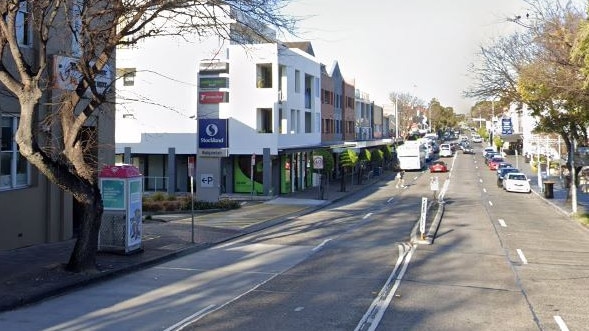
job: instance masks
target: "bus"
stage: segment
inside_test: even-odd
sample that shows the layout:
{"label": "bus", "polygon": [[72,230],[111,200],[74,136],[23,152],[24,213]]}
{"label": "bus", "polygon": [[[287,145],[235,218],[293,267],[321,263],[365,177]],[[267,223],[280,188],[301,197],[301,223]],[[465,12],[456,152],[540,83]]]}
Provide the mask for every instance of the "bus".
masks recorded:
{"label": "bus", "polygon": [[426,163],[427,148],[423,141],[417,140],[412,141],[406,141],[401,145],[396,148],[397,157],[399,162],[398,162],[400,170],[421,170],[425,167]]}

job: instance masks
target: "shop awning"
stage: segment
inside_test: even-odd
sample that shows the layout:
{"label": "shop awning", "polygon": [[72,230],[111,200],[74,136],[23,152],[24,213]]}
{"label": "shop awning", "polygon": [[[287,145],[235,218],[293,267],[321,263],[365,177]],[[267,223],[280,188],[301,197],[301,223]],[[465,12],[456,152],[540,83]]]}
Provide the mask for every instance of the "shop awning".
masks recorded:
{"label": "shop awning", "polygon": [[523,138],[522,134],[509,134],[505,135],[501,135],[500,138],[505,142],[509,142],[509,143],[521,141],[523,140]]}

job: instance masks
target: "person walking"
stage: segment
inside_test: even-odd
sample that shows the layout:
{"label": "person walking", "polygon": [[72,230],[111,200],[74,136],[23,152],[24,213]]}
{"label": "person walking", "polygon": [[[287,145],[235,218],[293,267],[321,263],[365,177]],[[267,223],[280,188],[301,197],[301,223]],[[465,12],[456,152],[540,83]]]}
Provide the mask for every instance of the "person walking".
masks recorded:
{"label": "person walking", "polygon": [[397,173],[396,177],[397,181],[396,184],[396,188],[402,187],[400,188],[406,188],[404,181],[405,170],[401,170]]}

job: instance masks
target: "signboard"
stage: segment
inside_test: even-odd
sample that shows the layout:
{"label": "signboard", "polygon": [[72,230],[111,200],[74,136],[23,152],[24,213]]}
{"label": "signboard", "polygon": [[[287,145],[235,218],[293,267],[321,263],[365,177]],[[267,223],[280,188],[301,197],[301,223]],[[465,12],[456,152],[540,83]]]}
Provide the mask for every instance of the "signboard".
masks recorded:
{"label": "signboard", "polygon": [[427,199],[426,197],[422,197],[421,213],[420,222],[420,232],[423,239],[423,237],[425,233],[426,220],[427,210]]}
{"label": "signboard", "polygon": [[205,92],[199,92],[199,103],[204,104],[216,104],[226,102],[228,101],[228,94],[227,92],[217,91],[209,91]]}
{"label": "signboard", "polygon": [[194,177],[195,173],[195,168],[196,164],[195,157],[191,156],[189,157],[188,158],[188,173],[190,177]]}
{"label": "signboard", "polygon": [[200,181],[201,187],[205,187],[210,188],[214,187],[214,178],[212,174],[201,174],[201,178]]}
{"label": "signboard", "polygon": [[201,72],[222,73],[220,72],[228,73],[229,69],[229,65],[227,62],[213,61],[201,61],[199,64],[199,72]]}
{"label": "signboard", "polygon": [[201,157],[219,158],[224,157],[228,157],[229,155],[229,150],[227,149],[210,149],[206,148],[208,149],[200,149],[198,153]]}
{"label": "signboard", "polygon": [[320,170],[324,168],[323,163],[323,156],[319,155],[320,156],[313,156],[313,168],[316,169]]}
{"label": "signboard", "polygon": [[[58,55],[53,56],[53,88],[70,91],[75,91],[82,78],[82,74],[78,71],[77,66],[78,59],[76,58]],[[101,71],[98,72],[94,78],[96,83],[96,88],[98,93],[104,93],[106,89],[113,82],[110,65],[106,64]]]}
{"label": "signboard", "polygon": [[200,77],[199,80],[199,87],[202,89],[208,89],[227,88],[228,86],[228,78],[226,77]]}
{"label": "signboard", "polygon": [[142,177],[129,180],[129,207],[127,211],[127,218],[128,222],[127,227],[128,234],[127,235],[127,246],[130,251],[140,247],[141,243],[142,227]]}
{"label": "signboard", "polygon": [[101,179],[101,191],[104,208],[106,210],[125,210],[125,179],[108,179]]}
{"label": "signboard", "polygon": [[[214,148],[212,149],[228,148],[228,119],[198,119],[198,149],[207,149]],[[199,154],[203,152],[199,150]]]}
{"label": "signboard", "polygon": [[501,121],[502,127],[502,134],[513,134],[513,130],[511,118],[502,118],[502,123]]}

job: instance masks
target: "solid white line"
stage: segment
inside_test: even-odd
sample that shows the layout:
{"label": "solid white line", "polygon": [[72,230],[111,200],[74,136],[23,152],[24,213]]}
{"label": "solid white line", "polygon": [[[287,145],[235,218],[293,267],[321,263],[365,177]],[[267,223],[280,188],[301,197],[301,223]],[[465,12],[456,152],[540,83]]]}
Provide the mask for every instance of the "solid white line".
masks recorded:
{"label": "solid white line", "polygon": [[507,227],[507,226],[504,220],[502,219],[498,219],[498,221],[502,227]]}
{"label": "solid white line", "polygon": [[554,316],[554,318],[561,331],[569,331],[569,329],[562,318],[559,316]]}
{"label": "solid white line", "polygon": [[320,249],[327,243],[333,239],[327,239],[325,240],[320,244],[313,248],[312,251],[316,251]]}
{"label": "solid white line", "polygon": [[493,203],[490,201],[488,202],[490,206],[493,206]]}
{"label": "solid white line", "polygon": [[517,249],[517,252],[519,256],[523,263],[524,264],[528,264],[528,262],[526,258],[521,249]]}
{"label": "solid white line", "polygon": [[[358,324],[354,331],[362,330],[373,331],[377,328],[386,310],[393,298],[397,289],[399,286],[413,254],[417,247],[417,246],[411,246],[409,252],[403,253],[403,246],[399,244],[399,256],[392,272],[379,293],[363,317]],[[395,280],[393,287],[389,289],[390,285],[397,270],[401,264],[403,265],[401,270]],[[383,298],[387,291],[389,291],[384,300]],[[366,329],[367,324],[369,324],[368,328]]]}
{"label": "solid white line", "polygon": [[373,213],[369,213],[367,214],[362,218],[365,219],[366,219],[370,217]]}
{"label": "solid white line", "polygon": [[395,198],[393,197],[392,197],[388,199],[387,202],[388,203],[389,203]]}
{"label": "solid white line", "polygon": [[192,315],[191,315],[179,322],[175,324],[164,330],[165,331],[180,330],[187,326],[190,321],[191,323],[193,319],[198,316],[210,310],[216,306],[214,305],[210,305]]}

